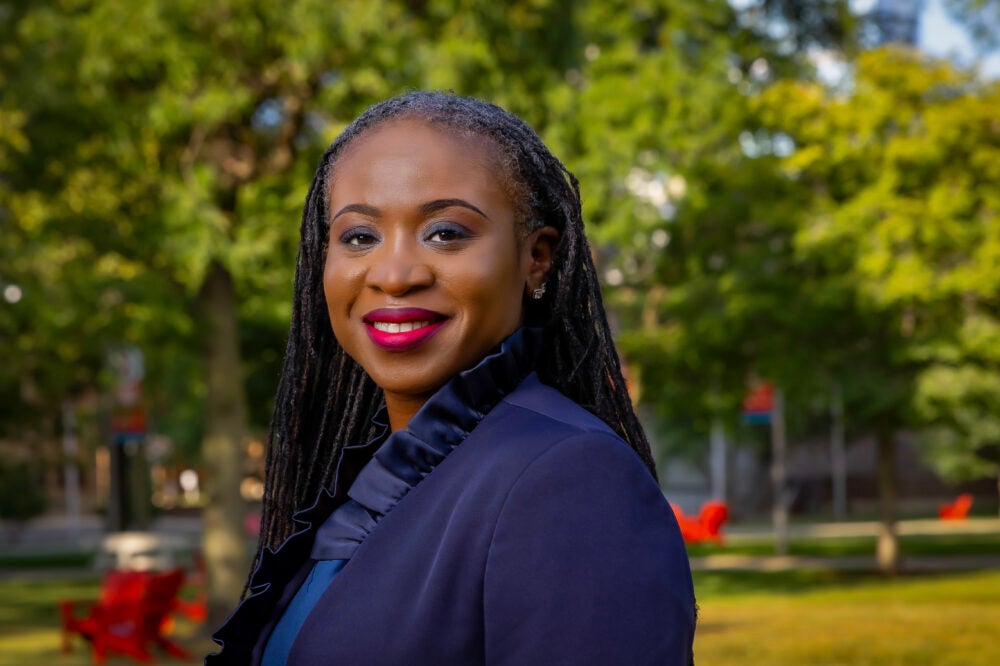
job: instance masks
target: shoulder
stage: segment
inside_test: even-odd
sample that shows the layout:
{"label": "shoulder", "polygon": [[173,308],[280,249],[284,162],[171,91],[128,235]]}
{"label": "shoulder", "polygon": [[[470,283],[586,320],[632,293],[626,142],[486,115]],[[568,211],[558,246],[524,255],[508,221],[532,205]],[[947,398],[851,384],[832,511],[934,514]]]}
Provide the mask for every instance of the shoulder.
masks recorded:
{"label": "shoulder", "polygon": [[655,488],[655,482],[636,453],[603,421],[555,389],[544,384],[533,373],[493,408],[471,433],[456,453],[456,464],[460,458],[474,467],[472,474],[501,492],[508,492],[519,478],[530,471],[563,467],[562,460],[577,457],[590,458],[580,461],[566,471],[570,474],[598,474],[604,462],[633,469]]}
{"label": "shoulder", "polygon": [[[609,428],[564,397],[548,387],[513,396],[508,404],[523,412],[506,417],[532,423],[534,428],[550,431],[544,442],[527,435],[532,444],[523,447],[513,440],[509,448],[519,450],[517,474],[508,479],[489,545],[484,578],[488,642],[494,652],[510,657],[497,663],[663,663],[687,663],[694,628],[694,598],[687,556],[674,516],[654,477],[633,450]],[[553,635],[566,637],[556,654],[548,654]],[[576,653],[585,645],[589,655]],[[594,642],[595,630],[603,637]]]}
{"label": "shoulder", "polygon": [[541,382],[536,373],[532,373],[511,393],[503,399],[502,403],[527,411],[526,416],[532,415],[536,418],[552,420],[563,424],[571,430],[583,432],[593,431],[614,434],[610,427],[599,418],[576,403],[556,389]]}
{"label": "shoulder", "polygon": [[478,442],[467,448],[475,448],[478,468],[491,470],[495,481],[505,480],[507,494],[516,493],[535,483],[547,484],[562,479],[569,484],[589,488],[591,493],[610,492],[620,500],[641,496],[643,500],[668,508],[657,483],[635,451],[602,420],[532,374],[494,408],[469,438]]}
{"label": "shoulder", "polygon": [[520,432],[519,442],[508,447],[514,450],[526,448],[530,457],[523,472],[529,476],[559,470],[578,479],[589,474],[604,474],[611,468],[617,468],[625,475],[632,476],[641,481],[641,485],[660,494],[658,486],[635,451],[602,420],[554,388],[541,382],[533,373],[513,392],[504,398],[498,413],[508,432],[514,430]]}
{"label": "shoulder", "polygon": [[547,519],[561,524],[560,528],[598,529],[607,533],[633,528],[637,534],[652,535],[656,530],[672,541],[676,528],[672,512],[656,480],[636,453],[618,436],[609,430],[574,429],[536,449],[532,458],[523,461],[518,475],[510,481],[499,520],[519,527],[535,523],[541,527]]}

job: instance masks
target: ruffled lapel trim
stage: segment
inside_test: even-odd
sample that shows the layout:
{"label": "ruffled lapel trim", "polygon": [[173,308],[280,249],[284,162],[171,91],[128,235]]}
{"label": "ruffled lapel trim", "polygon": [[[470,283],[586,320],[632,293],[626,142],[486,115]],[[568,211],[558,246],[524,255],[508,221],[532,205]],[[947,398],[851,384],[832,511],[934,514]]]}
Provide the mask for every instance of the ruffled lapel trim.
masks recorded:
{"label": "ruffled lapel trim", "polygon": [[536,329],[519,329],[502,343],[499,350],[483,359],[477,366],[456,376],[434,394],[413,417],[406,428],[392,433],[350,486],[348,502],[337,509],[319,529],[311,554],[312,559],[350,559],[376,524],[460,444],[494,406],[518,386],[534,368],[541,341],[541,332]]}
{"label": "ruffled lapel trim", "polygon": [[248,642],[247,637],[260,637],[264,632],[264,628],[274,620],[274,608],[278,606],[288,580],[296,574],[309,555],[315,532],[347,494],[340,484],[347,476],[363,466],[374,448],[386,438],[388,423],[383,407],[372,421],[380,430],[373,439],[364,444],[343,447],[336,465],[332,490],[322,489],[313,505],[293,514],[292,521],[299,527],[276,549],[264,548],[257,566],[251,576],[247,595],[212,638],[221,648],[220,652],[208,655],[205,660],[205,666],[219,666],[225,664],[242,665],[258,663],[260,657],[255,653],[260,641]]}

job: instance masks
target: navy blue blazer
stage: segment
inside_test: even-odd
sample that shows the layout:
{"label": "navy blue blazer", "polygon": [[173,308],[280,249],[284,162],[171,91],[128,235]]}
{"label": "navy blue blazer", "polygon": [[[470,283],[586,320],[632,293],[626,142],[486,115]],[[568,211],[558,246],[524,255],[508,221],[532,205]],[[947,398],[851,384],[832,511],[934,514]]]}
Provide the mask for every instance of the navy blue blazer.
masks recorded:
{"label": "navy blue blazer", "polygon": [[647,665],[687,666],[691,661],[696,610],[688,559],[675,519],[659,488],[637,455],[602,421],[533,375],[533,333],[520,331],[504,342],[502,350],[448,382],[413,418],[407,428],[360,447],[347,447],[341,461],[345,470],[379,447],[344,494],[340,470],[332,492],[324,491],[316,505],[296,516],[302,527],[275,552],[267,549],[251,581],[251,592],[215,636],[223,650],[206,658],[206,665],[258,664],[270,632],[315,558],[350,560],[319,600],[293,643],[288,664],[397,665]]}

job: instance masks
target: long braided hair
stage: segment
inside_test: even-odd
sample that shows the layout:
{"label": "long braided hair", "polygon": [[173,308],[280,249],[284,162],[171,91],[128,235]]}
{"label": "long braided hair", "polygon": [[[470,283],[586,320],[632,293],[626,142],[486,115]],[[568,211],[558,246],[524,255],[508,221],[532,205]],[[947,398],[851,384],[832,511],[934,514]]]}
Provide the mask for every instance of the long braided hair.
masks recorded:
{"label": "long braided hair", "polygon": [[295,296],[288,342],[270,429],[258,560],[264,547],[276,548],[293,530],[292,513],[313,501],[320,489],[330,487],[339,451],[346,445],[361,443],[375,435],[371,420],[382,402],[382,393],[361,367],[345,353],[332,333],[322,284],[330,218],[329,183],[338,159],[353,141],[389,120],[412,118],[461,134],[484,137],[494,144],[507,187],[513,191],[523,230],[529,232],[547,225],[558,229],[560,237],[542,300],[525,300],[525,323],[544,328],[544,339],[538,371],[539,377],[603,420],[637,452],[655,478],[656,472],[648,442],[631,404],[603,305],[596,273],[584,233],[578,181],[548,149],[534,131],[518,117],[490,103],[440,92],[413,92],[374,105],[352,122],[326,151],[310,187],[304,209],[294,285]]}

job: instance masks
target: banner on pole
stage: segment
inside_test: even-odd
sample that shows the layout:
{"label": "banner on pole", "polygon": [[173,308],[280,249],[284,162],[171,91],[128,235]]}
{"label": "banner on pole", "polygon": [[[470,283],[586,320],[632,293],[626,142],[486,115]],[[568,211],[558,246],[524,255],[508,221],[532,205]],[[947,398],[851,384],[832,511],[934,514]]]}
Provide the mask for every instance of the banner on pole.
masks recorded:
{"label": "banner on pole", "polygon": [[770,382],[763,381],[757,383],[750,387],[742,403],[741,417],[745,423],[754,424],[771,424],[774,407],[774,385]]}
{"label": "banner on pole", "polygon": [[133,346],[122,346],[112,350],[108,355],[108,364],[114,377],[113,398],[113,406],[111,416],[111,429],[114,440],[119,443],[144,436],[147,429],[145,407],[143,399],[144,360],[141,350]]}

